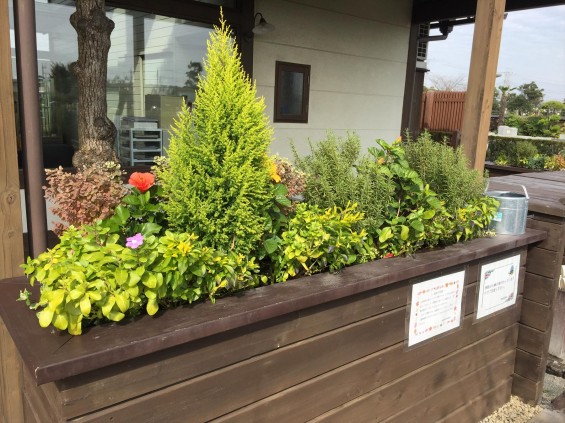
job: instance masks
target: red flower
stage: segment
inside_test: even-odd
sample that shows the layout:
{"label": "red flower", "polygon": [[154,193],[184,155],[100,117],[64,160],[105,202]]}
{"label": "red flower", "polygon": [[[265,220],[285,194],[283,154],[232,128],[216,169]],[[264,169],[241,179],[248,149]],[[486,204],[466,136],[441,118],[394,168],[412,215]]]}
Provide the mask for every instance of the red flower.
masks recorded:
{"label": "red flower", "polygon": [[154,184],[155,180],[153,174],[147,172],[141,173],[143,172],[135,172],[131,174],[129,179],[129,183],[138,189],[142,193],[143,193],[150,189]]}
{"label": "red flower", "polygon": [[383,258],[391,258],[396,256],[391,252],[389,253],[386,254],[386,256],[385,254]]}

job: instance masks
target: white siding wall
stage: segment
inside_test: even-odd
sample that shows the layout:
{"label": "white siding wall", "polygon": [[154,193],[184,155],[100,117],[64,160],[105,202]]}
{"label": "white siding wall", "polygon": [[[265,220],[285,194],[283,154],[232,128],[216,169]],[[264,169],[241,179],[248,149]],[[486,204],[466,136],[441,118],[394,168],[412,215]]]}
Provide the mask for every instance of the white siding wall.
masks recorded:
{"label": "white siding wall", "polygon": [[274,32],[254,36],[254,78],[257,84],[258,94],[265,97],[267,115],[273,120],[274,98],[275,64],[277,60],[311,65],[309,123],[274,123],[275,138],[271,148],[272,152],[291,158],[290,139],[294,142],[300,152],[308,152],[306,140],[318,141],[329,128],[342,135],[349,131],[354,131],[360,135],[364,148],[373,145],[376,138],[382,138],[388,141],[394,140],[400,132],[411,10],[411,0],[379,1],[367,0],[330,1],[320,0],[255,0],[256,12],[261,12],[267,21],[276,27]]}

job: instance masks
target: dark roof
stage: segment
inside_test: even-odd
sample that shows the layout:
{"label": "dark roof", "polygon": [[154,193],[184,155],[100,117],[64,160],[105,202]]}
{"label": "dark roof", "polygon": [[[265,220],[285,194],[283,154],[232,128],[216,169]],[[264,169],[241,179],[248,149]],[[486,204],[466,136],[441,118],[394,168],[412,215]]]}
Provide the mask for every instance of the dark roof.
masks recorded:
{"label": "dark roof", "polygon": [[[477,0],[413,0],[413,10],[412,19],[413,23],[434,22],[434,21],[467,17],[475,15]],[[506,5],[505,9],[507,12],[528,9],[561,5],[565,5],[565,0],[506,0]]]}

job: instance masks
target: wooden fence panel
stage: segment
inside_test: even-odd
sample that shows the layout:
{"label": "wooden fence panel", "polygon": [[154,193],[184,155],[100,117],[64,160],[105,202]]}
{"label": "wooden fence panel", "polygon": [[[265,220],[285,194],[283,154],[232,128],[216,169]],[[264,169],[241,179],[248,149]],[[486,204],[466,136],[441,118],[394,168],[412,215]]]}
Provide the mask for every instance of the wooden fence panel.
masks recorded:
{"label": "wooden fence panel", "polygon": [[463,109],[465,98],[465,92],[429,91],[423,97],[421,124],[420,125],[421,129],[425,129],[433,131],[460,131],[462,123]]}

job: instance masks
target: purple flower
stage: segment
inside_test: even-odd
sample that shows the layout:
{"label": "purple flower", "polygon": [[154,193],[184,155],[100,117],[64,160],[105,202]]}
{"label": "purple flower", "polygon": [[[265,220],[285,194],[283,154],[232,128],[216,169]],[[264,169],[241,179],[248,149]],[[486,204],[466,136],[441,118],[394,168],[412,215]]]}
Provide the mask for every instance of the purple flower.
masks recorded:
{"label": "purple flower", "polygon": [[126,247],[128,247],[132,249],[135,249],[139,247],[143,244],[144,239],[141,233],[138,233],[133,236],[126,239]]}

